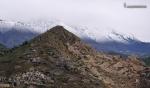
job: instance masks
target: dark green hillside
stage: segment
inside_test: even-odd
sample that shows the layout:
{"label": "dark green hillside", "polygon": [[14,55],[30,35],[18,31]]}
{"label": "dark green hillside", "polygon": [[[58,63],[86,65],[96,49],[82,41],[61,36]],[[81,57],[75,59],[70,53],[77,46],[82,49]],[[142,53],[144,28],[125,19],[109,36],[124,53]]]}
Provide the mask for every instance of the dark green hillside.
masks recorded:
{"label": "dark green hillside", "polygon": [[6,53],[7,49],[4,45],[0,44],[0,56],[2,56]]}
{"label": "dark green hillside", "polygon": [[150,66],[150,57],[145,58],[143,59],[146,64],[146,65]]}

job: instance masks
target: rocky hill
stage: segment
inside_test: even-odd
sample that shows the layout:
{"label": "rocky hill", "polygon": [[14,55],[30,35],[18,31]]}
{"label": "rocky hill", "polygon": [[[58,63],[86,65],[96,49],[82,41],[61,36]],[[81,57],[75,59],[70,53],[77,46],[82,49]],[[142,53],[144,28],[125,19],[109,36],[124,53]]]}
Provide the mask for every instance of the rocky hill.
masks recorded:
{"label": "rocky hill", "polygon": [[62,26],[56,26],[50,30],[38,36],[30,41],[25,43],[19,47],[12,50],[8,53],[2,57],[0,57],[0,87],[4,87],[25,88],[150,88],[150,71],[148,67],[145,67],[144,63],[136,59],[136,57],[130,57],[125,59],[119,56],[111,55],[97,52],[88,45],[86,44],[73,34],[68,31]]}

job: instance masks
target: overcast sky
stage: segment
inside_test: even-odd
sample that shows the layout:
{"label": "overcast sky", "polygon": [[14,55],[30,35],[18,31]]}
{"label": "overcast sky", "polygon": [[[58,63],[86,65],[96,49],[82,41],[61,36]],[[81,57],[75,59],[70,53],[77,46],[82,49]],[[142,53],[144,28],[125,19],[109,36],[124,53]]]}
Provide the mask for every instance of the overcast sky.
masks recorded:
{"label": "overcast sky", "polygon": [[[91,27],[96,28],[100,31],[111,29],[124,33],[127,33],[132,34],[140,40],[150,42],[150,0],[132,0],[132,3],[131,0],[0,0],[0,17],[1,19],[16,20],[27,20],[44,18],[51,19],[57,19],[67,24],[74,25],[82,25]],[[137,3],[149,5],[147,9],[127,9],[123,7],[123,6],[124,1],[125,2],[132,4]]]}

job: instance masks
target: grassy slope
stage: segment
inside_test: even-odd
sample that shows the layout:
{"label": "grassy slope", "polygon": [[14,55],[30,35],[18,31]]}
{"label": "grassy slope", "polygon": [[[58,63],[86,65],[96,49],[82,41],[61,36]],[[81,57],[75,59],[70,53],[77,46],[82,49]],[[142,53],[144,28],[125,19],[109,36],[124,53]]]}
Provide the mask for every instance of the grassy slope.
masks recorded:
{"label": "grassy slope", "polygon": [[146,64],[146,65],[150,66],[150,57],[148,57],[143,60]]}

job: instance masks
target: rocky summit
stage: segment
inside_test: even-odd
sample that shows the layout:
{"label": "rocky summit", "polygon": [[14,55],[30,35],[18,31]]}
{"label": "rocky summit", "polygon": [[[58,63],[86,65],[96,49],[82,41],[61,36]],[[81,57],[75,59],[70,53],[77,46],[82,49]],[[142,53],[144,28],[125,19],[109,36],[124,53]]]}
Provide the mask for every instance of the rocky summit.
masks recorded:
{"label": "rocky summit", "polygon": [[98,52],[90,47],[90,46],[86,44],[76,36],[68,31],[62,26],[56,26],[44,33],[29,41],[25,42],[20,46],[12,49],[4,55],[0,57],[0,88],[150,88],[150,68],[145,66],[143,62],[138,60],[136,57],[132,56],[125,58],[118,55],[111,55],[103,53]]}

